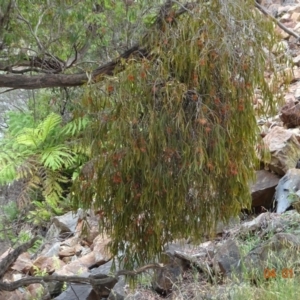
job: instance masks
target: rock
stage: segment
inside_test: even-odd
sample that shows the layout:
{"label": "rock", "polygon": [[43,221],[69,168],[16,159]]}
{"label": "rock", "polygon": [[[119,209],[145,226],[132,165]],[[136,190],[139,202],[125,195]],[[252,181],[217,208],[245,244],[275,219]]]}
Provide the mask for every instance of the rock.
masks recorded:
{"label": "rock", "polygon": [[251,185],[252,207],[263,207],[267,209],[269,209],[272,205],[275,192],[275,188],[278,184],[280,177],[277,175],[268,171],[264,170],[261,170],[256,172],[256,181],[255,183]]}
{"label": "rock", "polygon": [[298,100],[300,99],[300,88],[297,88],[294,94],[295,99],[296,101],[295,101],[294,100],[291,104],[287,103],[288,106],[293,106],[293,104],[292,104],[293,102],[296,106],[297,103],[296,102]]}
{"label": "rock", "polygon": [[58,238],[61,231],[61,229],[57,226],[55,224],[51,224],[51,225],[46,235],[45,239],[48,241],[52,242],[53,240],[57,240],[57,238]]}
{"label": "rock", "polygon": [[195,252],[195,246],[194,246],[190,244],[185,243],[187,242],[181,241],[183,242],[171,243],[165,246],[165,253],[169,255],[167,256],[174,256],[174,255],[176,251],[183,252],[187,254],[191,254],[191,253]]}
{"label": "rock", "polygon": [[77,299],[84,300],[96,300],[100,299],[96,293],[91,286],[84,284],[71,284],[71,286],[67,288],[68,289],[54,299],[57,300],[73,300]]}
{"label": "rock", "polygon": [[126,296],[125,289],[125,280],[124,276],[121,276],[119,279],[119,280],[115,285],[110,292],[109,296],[108,297],[109,300],[124,300]]}
{"label": "rock", "polygon": [[[184,243],[176,242],[178,243],[173,243],[166,245],[165,250],[165,254],[167,254],[169,258],[170,256],[178,258],[179,257],[175,254],[181,253],[185,253],[183,254],[186,255],[192,258],[197,258],[201,257],[203,258],[207,257],[212,258],[214,255],[215,249],[215,245],[212,241],[208,241],[203,243],[199,245],[195,245]],[[185,263],[186,262],[182,262],[183,267]]]}
{"label": "rock", "polygon": [[61,246],[76,247],[80,241],[80,238],[76,236],[72,236],[74,237],[69,238],[61,243]]}
{"label": "rock", "polygon": [[189,266],[190,262],[187,260],[182,258],[182,254],[180,257],[176,256],[176,253],[183,253],[190,256],[194,253],[198,253],[198,249],[193,245],[184,243],[184,241],[180,241],[178,242],[169,244],[165,246],[165,255],[161,258],[164,263],[164,268],[158,269],[153,269],[152,285],[153,289],[159,293],[165,295],[169,294],[172,290],[173,285],[178,281],[182,274]]}
{"label": "rock", "polygon": [[94,239],[92,247],[93,251],[95,254],[95,259],[98,265],[101,265],[107,262],[111,259],[112,255],[109,252],[107,248],[108,245],[111,240],[111,238],[105,235],[99,235]]}
{"label": "rock", "polygon": [[30,254],[26,252],[27,253],[22,253],[17,259],[13,265],[12,264],[11,269],[24,273],[28,273],[29,271],[32,267],[32,262],[30,258]]}
{"label": "rock", "polygon": [[83,276],[81,275],[88,272],[88,266],[90,265],[85,265],[81,262],[78,260],[75,261],[65,265],[60,269],[55,272],[55,274],[65,276],[71,276],[78,275]]}
{"label": "rock", "polygon": [[286,13],[290,13],[288,14],[292,13],[291,8],[292,10],[293,6],[289,6],[288,5],[284,6],[280,6],[278,9],[278,15],[282,16],[283,15]]}
{"label": "rock", "polygon": [[285,176],[280,180],[276,189],[275,197],[275,201],[277,204],[276,212],[281,213],[285,212],[287,208],[291,207],[291,199],[288,199],[290,198],[292,193],[297,193],[300,189],[300,169],[298,169],[294,168],[289,170]]}
{"label": "rock", "polygon": [[[55,299],[60,300],[71,300],[75,299],[86,300],[94,300],[100,299],[103,297],[107,298],[109,295],[111,290],[115,285],[119,281],[116,279],[109,276],[111,272],[112,261],[110,261],[104,265],[94,269],[90,272],[88,272],[87,268],[78,274],[74,273],[73,275],[76,275],[86,277],[93,275],[100,279],[111,278],[105,285],[101,285],[98,289],[97,287],[97,294],[91,286],[87,285],[79,284],[73,284],[64,292]],[[67,264],[64,273],[60,270],[55,274],[62,275],[72,275],[70,274],[66,274],[68,265]],[[78,263],[78,260],[74,262],[74,263]],[[74,268],[71,270],[74,271]],[[78,272],[78,266],[77,269]]]}
{"label": "rock", "polygon": [[289,131],[293,133],[297,139],[300,144],[300,129],[298,126],[297,128],[289,129]]}
{"label": "rock", "polygon": [[[284,124],[285,126],[286,124],[287,128],[294,128],[300,125],[300,103],[294,104],[293,100],[292,102],[291,100],[290,102],[282,107],[280,117]],[[299,99],[300,95],[299,87],[296,91],[295,96],[296,99]]]}
{"label": "rock", "polygon": [[63,267],[64,263],[56,257],[46,257],[40,256],[33,262],[33,266],[30,273],[33,274],[35,273],[35,268],[39,269],[39,270],[48,273],[46,274],[50,274],[59,269]]}
{"label": "rock", "polygon": [[83,224],[81,223],[84,221],[79,222],[76,230],[79,233],[77,234],[83,236],[85,240],[89,245],[92,244],[94,239],[100,234],[99,229],[99,216],[88,216],[86,221],[88,224],[88,229],[86,232],[83,230],[82,229]]}
{"label": "rock", "polygon": [[103,275],[107,276],[111,273],[111,269],[113,264],[113,261],[111,260],[106,263],[96,268],[94,268],[91,270],[91,274],[96,275],[96,274],[99,275]]}
{"label": "rock", "polygon": [[36,283],[35,284],[31,284],[26,287],[27,291],[30,293],[31,297],[30,299],[40,299],[44,292],[44,289],[40,284]]}
{"label": "rock", "polygon": [[[284,98],[284,102],[287,104],[290,102],[297,103],[297,101],[295,97],[295,93],[290,92],[286,94],[285,94],[283,98]],[[299,58],[300,60],[300,56],[299,54]],[[299,96],[300,98],[300,93]]]}
{"label": "rock", "polygon": [[59,257],[67,257],[75,255],[76,249],[75,251],[75,246],[71,247],[67,246],[61,246],[60,249],[59,253]]}
{"label": "rock", "polygon": [[[290,76],[291,82],[289,83],[295,83],[299,82],[300,78],[300,70],[299,68],[295,66],[293,69],[292,74],[291,78]],[[300,23],[299,24],[300,26]]]}
{"label": "rock", "polygon": [[69,212],[61,216],[57,216],[53,218],[53,222],[56,226],[56,227],[60,229],[61,232],[69,232],[74,233],[79,219],[82,215],[82,212],[79,210],[77,213]]}
{"label": "rock", "polygon": [[217,222],[215,234],[221,234],[226,231],[229,230],[234,227],[240,224],[240,220],[239,216],[233,216],[235,217],[231,217],[227,224],[226,222],[219,221]]}
{"label": "rock", "polygon": [[213,261],[215,273],[221,273],[222,276],[225,277],[239,276],[241,272],[240,259],[241,259],[239,249],[235,241],[233,240],[227,240],[224,244],[220,246],[215,255]]}
{"label": "rock", "polygon": [[293,58],[293,63],[299,67],[300,63],[300,55],[297,55],[297,56]]}
{"label": "rock", "polygon": [[300,20],[300,13],[298,12],[293,12],[291,16],[291,19],[296,22],[299,22]]}
{"label": "rock", "polygon": [[300,8],[299,4],[297,5],[289,6],[285,6],[289,8],[288,11],[290,13],[296,12],[300,12]]}
{"label": "rock", "polygon": [[[22,294],[19,290],[16,290],[11,292],[5,291],[0,291],[0,299],[13,300],[22,300],[26,299],[26,294],[25,296],[23,292]],[[26,293],[28,297],[29,295],[30,297],[29,293]]]}
{"label": "rock", "polygon": [[42,251],[40,255],[43,256],[47,257],[58,256],[59,251],[60,247],[60,242],[56,242],[55,244],[51,245],[51,246],[46,248]]}
{"label": "rock", "polygon": [[268,166],[273,172],[280,175],[284,175],[290,168],[294,168],[297,162],[300,157],[300,145],[298,141],[293,132],[283,128],[277,126],[272,128],[268,134],[263,138],[264,143],[271,154],[271,160]]}
{"label": "rock", "polygon": [[259,215],[259,216],[252,220],[247,222],[243,223],[241,227],[242,228],[247,230],[247,232],[252,231],[256,231],[260,229],[266,221],[267,220],[268,220],[271,214],[272,213],[267,212]]}
{"label": "rock", "polygon": [[[78,273],[82,274],[95,266],[98,266],[102,264],[105,264],[110,258],[103,256],[99,253],[94,253],[96,252],[92,251],[83,256],[79,258],[73,257],[75,258],[69,261],[71,262],[64,266],[59,270],[56,273],[60,275],[78,275]],[[97,269],[92,269],[95,270]]]}
{"label": "rock", "polygon": [[163,295],[169,294],[172,290],[173,285],[177,282],[182,275],[183,271],[183,268],[181,264],[181,260],[174,258],[173,258],[171,262],[167,264],[164,268],[154,270],[154,274],[152,282],[152,286],[154,290],[161,294],[165,294]]}
{"label": "rock", "polygon": [[284,12],[280,11],[282,15],[281,14],[280,21],[280,22],[284,23],[289,21],[291,17],[291,14]]}

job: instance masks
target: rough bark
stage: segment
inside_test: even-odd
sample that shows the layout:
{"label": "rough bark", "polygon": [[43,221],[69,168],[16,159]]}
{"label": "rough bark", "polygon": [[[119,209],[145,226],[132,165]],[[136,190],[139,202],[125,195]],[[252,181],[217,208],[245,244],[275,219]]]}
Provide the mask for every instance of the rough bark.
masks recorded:
{"label": "rough bark", "polygon": [[75,74],[50,74],[30,76],[26,75],[6,74],[0,74],[0,87],[12,88],[17,89],[36,89],[58,87],[69,87],[80,86],[84,84],[98,82],[102,80],[104,76],[111,75],[118,72],[122,71],[124,68],[120,63],[122,59],[127,59],[131,57],[139,58],[144,57],[148,57],[148,52],[144,49],[140,48],[136,45],[125,52],[118,58],[99,67],[89,74],[84,72]]}

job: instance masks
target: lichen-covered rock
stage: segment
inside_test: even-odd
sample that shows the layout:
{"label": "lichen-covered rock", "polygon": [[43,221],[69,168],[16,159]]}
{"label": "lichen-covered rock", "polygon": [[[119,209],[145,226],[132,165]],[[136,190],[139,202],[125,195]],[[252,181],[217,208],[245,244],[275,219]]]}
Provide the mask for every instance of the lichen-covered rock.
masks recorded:
{"label": "lichen-covered rock", "polygon": [[280,180],[276,189],[275,198],[275,202],[277,203],[277,207],[276,212],[278,213],[282,213],[287,210],[286,209],[290,207],[292,203],[291,202],[293,194],[297,196],[297,193],[300,189],[300,169],[299,169],[294,168],[289,170],[285,176]]}
{"label": "lichen-covered rock", "polygon": [[271,159],[268,166],[274,172],[279,175],[283,175],[290,169],[295,167],[300,157],[300,145],[295,134],[291,131],[277,126],[272,128],[268,134],[263,139],[265,144],[271,155]]}

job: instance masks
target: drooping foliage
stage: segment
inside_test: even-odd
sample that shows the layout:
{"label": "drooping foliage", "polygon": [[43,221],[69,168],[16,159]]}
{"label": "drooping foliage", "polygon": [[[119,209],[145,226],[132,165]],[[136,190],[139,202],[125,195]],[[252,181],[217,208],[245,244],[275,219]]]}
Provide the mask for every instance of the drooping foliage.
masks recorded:
{"label": "drooping foliage", "polygon": [[5,138],[1,140],[0,163],[0,185],[9,183],[15,180],[19,180],[23,182],[23,188],[17,200],[20,206],[32,203],[36,206],[36,210],[31,212],[31,216],[35,218],[34,222],[39,223],[48,219],[54,214],[62,214],[64,206],[62,203],[66,201],[67,189],[71,182],[72,177],[75,177],[82,163],[86,161],[89,153],[80,146],[80,134],[89,122],[87,118],[77,118],[65,125],[62,122],[62,118],[59,114],[52,113],[39,123],[35,124],[33,115],[29,113],[11,112],[8,115],[8,130],[6,133]]}
{"label": "drooping foliage", "polygon": [[130,266],[135,262],[148,262],[161,252],[165,244],[175,239],[186,237],[198,240],[212,231],[218,221],[225,221],[250,205],[249,183],[254,177],[256,159],[255,146],[258,133],[253,105],[254,89],[258,87],[262,90],[265,110],[273,109],[273,95],[264,77],[265,69],[272,70],[273,59],[269,51],[276,41],[272,25],[254,9],[253,1],[212,0],[199,2],[199,6],[191,7],[188,12],[179,16],[176,12],[183,7],[175,5],[168,12],[159,29],[154,29],[147,34],[147,47],[152,50],[150,59],[139,60],[133,59],[125,62],[125,71],[106,80],[105,85],[91,87],[81,103],[93,120],[86,134],[86,145],[90,145],[93,160],[87,169],[83,171],[74,186],[73,199],[77,207],[92,208],[102,213],[101,225],[103,230],[112,235],[111,252],[122,260],[125,265]]}

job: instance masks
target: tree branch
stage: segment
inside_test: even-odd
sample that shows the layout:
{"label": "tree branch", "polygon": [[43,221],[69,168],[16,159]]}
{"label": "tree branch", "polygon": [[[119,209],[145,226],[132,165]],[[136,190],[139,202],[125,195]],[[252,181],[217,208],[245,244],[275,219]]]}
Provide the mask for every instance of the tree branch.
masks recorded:
{"label": "tree branch", "polygon": [[[144,46],[136,45],[126,51],[116,59],[109,62],[97,68],[89,74],[84,72],[80,73],[67,75],[67,74],[53,74],[31,76],[11,74],[0,74],[0,87],[19,89],[35,89],[59,87],[71,87],[80,86],[87,83],[87,84],[98,82],[104,79],[104,76],[109,76],[122,71],[125,67],[121,63],[122,59],[127,59],[131,57],[138,58],[150,58],[149,54],[151,49],[146,49]],[[160,31],[164,25],[164,18],[168,17],[168,13],[173,5],[172,1],[168,0],[165,5],[163,5],[156,19],[154,26]],[[174,17],[178,16],[191,10],[190,9],[195,7],[195,3],[188,3],[182,7],[181,7],[179,11],[175,13]],[[143,39],[147,44],[147,33]]]}
{"label": "tree branch", "polygon": [[[10,265],[14,263],[15,261],[19,256],[21,254],[26,251],[33,246],[36,241],[41,237],[37,236],[28,242],[23,244],[18,247],[13,251],[8,254],[0,263],[0,278],[2,278],[5,273],[10,266]],[[0,289],[1,291],[1,287],[0,285]]]}
{"label": "tree branch", "polygon": [[[160,268],[164,268],[158,264],[150,264],[133,271],[129,270],[119,270],[115,275],[111,277],[101,274],[90,275],[89,277],[71,276],[50,275],[46,276],[27,277],[10,283],[6,283],[0,280],[0,290],[13,291],[20,287],[29,285],[34,283],[38,283],[43,284],[46,282],[50,282],[54,281],[76,283],[81,283],[90,284],[96,292],[105,289],[111,289],[116,283],[118,281],[117,278],[122,275],[135,276],[149,269]],[[19,255],[26,251],[35,244],[35,241],[40,238],[37,236],[30,241],[23,244],[7,255],[0,263],[0,278],[2,278],[5,273],[8,269],[11,264],[19,257]]]}
{"label": "tree branch", "polygon": [[0,74],[0,87],[12,88],[19,89],[38,89],[42,88],[63,87],[69,87],[80,86],[87,83],[93,83],[101,81],[105,75],[113,75],[115,71],[118,72],[124,70],[124,66],[121,65],[121,59],[127,59],[130,57],[140,58],[144,58],[149,56],[149,52],[144,49],[140,49],[138,44],[123,53],[120,57],[95,69],[89,76],[85,72],[74,74],[69,75],[63,74],[56,74],[38,75],[32,76],[9,74],[4,75]]}

